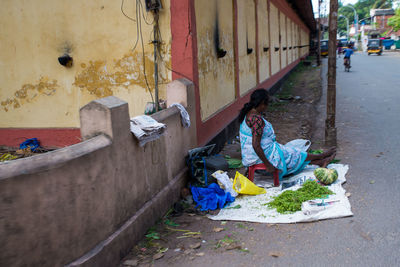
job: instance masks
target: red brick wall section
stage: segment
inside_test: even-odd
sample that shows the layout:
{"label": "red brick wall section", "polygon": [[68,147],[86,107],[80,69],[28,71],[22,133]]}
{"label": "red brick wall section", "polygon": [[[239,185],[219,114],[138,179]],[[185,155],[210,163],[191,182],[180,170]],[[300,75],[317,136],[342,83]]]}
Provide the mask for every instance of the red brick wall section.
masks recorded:
{"label": "red brick wall section", "polygon": [[393,27],[388,26],[387,23],[389,18],[393,16],[391,15],[386,15],[384,16],[376,16],[377,28],[379,29],[383,29],[388,30],[392,28]]}

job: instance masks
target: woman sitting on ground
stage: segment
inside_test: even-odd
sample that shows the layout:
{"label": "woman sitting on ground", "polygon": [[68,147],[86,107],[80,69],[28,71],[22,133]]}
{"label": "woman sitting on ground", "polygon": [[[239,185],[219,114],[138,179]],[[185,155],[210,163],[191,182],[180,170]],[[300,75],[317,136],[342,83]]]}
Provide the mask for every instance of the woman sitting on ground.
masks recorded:
{"label": "woman sitting on ground", "polygon": [[286,175],[298,173],[309,163],[321,166],[326,167],[329,163],[335,157],[336,149],[332,148],[321,154],[311,154],[296,149],[292,147],[283,145],[276,142],[276,137],[272,125],[261,116],[267,109],[269,98],[268,91],[264,89],[257,89],[251,95],[250,102],[246,103],[240,112],[239,119],[241,123],[240,128],[240,136],[242,159],[243,165],[250,166],[257,164],[264,163],[267,171],[273,173],[276,169],[280,169],[280,178]]}

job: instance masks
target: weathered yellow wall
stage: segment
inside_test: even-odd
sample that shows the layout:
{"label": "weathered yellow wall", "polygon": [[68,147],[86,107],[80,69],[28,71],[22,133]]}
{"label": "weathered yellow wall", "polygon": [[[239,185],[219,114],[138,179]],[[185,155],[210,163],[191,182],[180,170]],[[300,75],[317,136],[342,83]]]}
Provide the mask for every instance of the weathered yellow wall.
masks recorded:
{"label": "weathered yellow wall", "polygon": [[310,48],[306,45],[309,45],[309,37],[307,33],[302,29],[301,30],[301,45],[306,47],[302,47],[301,49],[301,53],[300,57],[304,56],[308,53],[309,49]]}
{"label": "weathered yellow wall", "polygon": [[[238,0],[237,2],[238,12],[237,10],[238,18],[237,24],[238,26],[238,47],[239,69],[239,82],[240,94],[243,95],[251,89],[257,85],[256,76],[256,55],[255,51],[256,47],[255,40],[255,4],[253,0]],[[253,49],[251,53],[247,55],[247,48]]]}
{"label": "weathered yellow wall", "polygon": [[293,45],[297,48],[294,48],[294,58],[296,61],[299,57],[299,48],[296,46],[299,46],[300,42],[299,35],[299,29],[297,25],[295,23],[294,28],[294,43]]}
{"label": "weathered yellow wall", "polygon": [[259,0],[257,9],[258,27],[258,41],[259,39],[258,48],[259,54],[258,58],[259,68],[259,81],[261,82],[265,80],[269,77],[269,56],[270,52],[269,50],[265,52],[263,48],[269,48],[269,33],[268,28],[269,30],[268,19],[268,9],[267,0]]}
{"label": "weathered yellow wall", "polygon": [[295,30],[296,32],[295,24],[296,26],[295,22],[292,21],[292,62],[296,60],[297,59],[296,56],[296,50],[295,46],[297,46],[296,41]]}
{"label": "weathered yellow wall", "polygon": [[[220,109],[235,100],[235,85],[234,62],[233,3],[231,0],[195,0],[197,37],[198,55],[199,85],[201,109],[201,119],[205,120]],[[218,59],[215,44],[216,37],[219,40],[220,48],[227,52],[224,57]]]}
{"label": "weathered yellow wall", "polygon": [[[121,13],[121,1],[43,0],[39,1],[3,0],[0,12],[0,46],[2,50],[0,57],[0,127],[79,127],[79,108],[94,99],[115,94],[129,103],[131,116],[143,113],[146,102],[150,102],[151,98],[144,79],[142,59],[142,47],[139,41],[135,50],[131,51],[137,39],[136,24]],[[163,41],[162,48],[163,60],[160,64],[160,98],[165,98],[165,85],[171,78],[171,73],[165,66],[170,67],[170,47],[171,39],[169,7],[170,1],[164,0],[159,22]],[[154,95],[154,80],[153,45],[148,43],[151,38],[152,25],[147,25],[142,19],[142,32],[144,47],[147,79]],[[73,68],[66,68],[58,63],[57,58],[68,52],[74,59]],[[125,1],[125,13],[131,17],[135,17],[134,1]],[[148,22],[152,22],[152,14],[147,17]],[[143,16],[147,16],[146,10]]]}
{"label": "weathered yellow wall", "polygon": [[298,43],[297,34],[297,26],[294,22],[293,25],[293,60],[297,60],[298,59],[297,54],[298,49],[297,47]]}
{"label": "weathered yellow wall", "polygon": [[293,24],[291,19],[287,18],[287,28],[288,46],[288,64],[292,63],[293,61],[293,52],[292,44],[293,38],[292,34],[293,32],[292,30]]}
{"label": "weathered yellow wall", "polygon": [[[301,28],[300,30],[300,45],[303,46],[304,42],[304,32]],[[301,47],[300,52],[300,57],[303,55],[304,49],[305,48]]]}
{"label": "weathered yellow wall", "polygon": [[[287,66],[287,38],[286,33],[287,35],[286,22],[286,15],[282,12],[280,12],[280,27],[281,45],[281,69],[282,69]],[[286,47],[286,50],[284,50],[284,47]]]}
{"label": "weathered yellow wall", "polygon": [[271,49],[271,73],[272,75],[276,73],[280,70],[280,55],[281,49],[275,52],[275,48],[280,48],[279,37],[280,32],[279,31],[279,26],[278,9],[271,2],[270,4],[270,23],[269,27],[270,27]]}

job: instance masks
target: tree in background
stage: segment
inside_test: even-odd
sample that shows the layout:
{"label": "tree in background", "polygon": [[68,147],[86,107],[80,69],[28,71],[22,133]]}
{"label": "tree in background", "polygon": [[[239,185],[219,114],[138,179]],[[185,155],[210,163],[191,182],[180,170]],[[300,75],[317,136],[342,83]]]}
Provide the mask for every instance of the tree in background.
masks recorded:
{"label": "tree in background", "polygon": [[[352,6],[355,8],[355,9],[360,20],[365,19],[366,24],[370,24],[370,20],[366,19],[370,17],[370,9],[383,9],[392,8],[394,0],[360,0]],[[339,14],[340,14],[348,18],[350,23],[354,23],[355,19],[354,17],[354,13],[352,9],[345,6],[348,6],[351,4],[344,6],[339,0]],[[338,21],[338,32],[346,33],[346,22],[343,18]]]}
{"label": "tree in background", "polygon": [[392,17],[388,19],[388,23],[387,24],[392,27],[394,31],[396,31],[400,30],[400,8],[397,8],[395,12],[395,15]]}

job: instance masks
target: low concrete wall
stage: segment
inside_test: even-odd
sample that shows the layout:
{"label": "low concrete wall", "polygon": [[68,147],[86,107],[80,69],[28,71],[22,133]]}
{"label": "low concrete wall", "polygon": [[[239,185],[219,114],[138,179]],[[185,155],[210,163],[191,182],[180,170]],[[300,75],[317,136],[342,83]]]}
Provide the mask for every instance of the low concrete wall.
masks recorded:
{"label": "low concrete wall", "polygon": [[[141,148],[130,131],[128,104],[115,97],[107,97],[90,103],[81,109],[81,131],[84,142],[44,154],[0,164],[0,237],[1,241],[0,258],[1,266],[115,266],[119,261],[144,234],[147,229],[178,199],[180,188],[185,184],[186,168],[184,159],[188,150],[194,147],[196,138],[195,120],[190,128],[182,128],[179,110],[175,107],[166,109],[153,115],[156,120],[167,125],[167,134]],[[193,85],[186,80],[174,81],[188,88],[188,113],[194,118],[194,98]]]}

